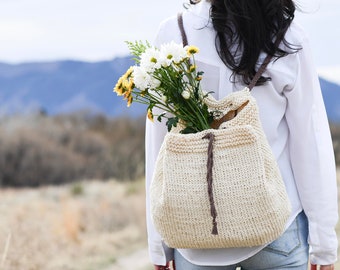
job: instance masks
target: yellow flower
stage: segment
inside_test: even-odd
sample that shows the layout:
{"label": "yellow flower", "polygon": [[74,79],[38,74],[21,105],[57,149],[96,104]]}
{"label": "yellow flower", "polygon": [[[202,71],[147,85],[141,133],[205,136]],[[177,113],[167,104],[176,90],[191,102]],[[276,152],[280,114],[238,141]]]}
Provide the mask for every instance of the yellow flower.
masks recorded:
{"label": "yellow flower", "polygon": [[128,99],[127,100],[129,99],[131,95],[131,91],[127,89],[126,90],[123,95],[124,95],[124,99]]}
{"label": "yellow flower", "polygon": [[195,71],[196,69],[196,65],[191,65],[189,68],[188,73],[191,73]]}
{"label": "yellow flower", "polygon": [[125,93],[125,91],[131,92],[134,87],[134,83],[132,79],[132,78],[128,79],[123,80],[122,85]]}
{"label": "yellow flower", "polygon": [[198,47],[194,46],[190,45],[192,46],[188,46],[187,49],[187,53],[189,57],[193,55],[194,54],[198,53],[199,51]]}
{"label": "yellow flower", "polygon": [[196,79],[197,81],[201,81],[202,80],[202,76],[197,76]]}
{"label": "yellow flower", "polygon": [[125,79],[127,79],[131,77],[133,72],[133,67],[131,66],[122,77]]}
{"label": "yellow flower", "polygon": [[150,121],[154,122],[153,114],[151,109],[148,109],[147,114],[147,116]]}
{"label": "yellow flower", "polygon": [[144,90],[140,92],[140,94],[143,98],[148,92],[147,90]]}
{"label": "yellow flower", "polygon": [[131,77],[129,81],[129,83],[128,85],[129,89],[132,89],[130,90],[134,89],[135,86],[134,83],[133,77]]}
{"label": "yellow flower", "polygon": [[127,105],[127,107],[130,107],[133,101],[133,98],[131,94],[128,98]]}
{"label": "yellow flower", "polygon": [[118,96],[121,96],[123,93],[124,92],[123,87],[123,77],[120,77],[120,78],[114,88],[113,91],[117,93]]}

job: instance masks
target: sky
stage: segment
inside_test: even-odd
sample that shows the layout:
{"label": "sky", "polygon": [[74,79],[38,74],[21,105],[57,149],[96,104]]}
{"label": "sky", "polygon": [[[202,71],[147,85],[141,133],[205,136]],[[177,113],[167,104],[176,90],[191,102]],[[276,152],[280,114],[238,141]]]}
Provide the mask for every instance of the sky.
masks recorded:
{"label": "sky", "polygon": [[[159,23],[164,19],[175,14],[182,9],[183,2],[189,0],[131,0],[127,1],[109,0],[0,0],[0,61],[13,64],[25,62],[48,61],[67,59],[90,61],[108,60],[118,56],[125,56],[128,52],[124,41],[143,40],[153,40],[158,28]],[[297,0],[305,13],[297,12],[297,19],[306,30],[310,38],[316,64],[320,72],[340,79],[340,0]]]}

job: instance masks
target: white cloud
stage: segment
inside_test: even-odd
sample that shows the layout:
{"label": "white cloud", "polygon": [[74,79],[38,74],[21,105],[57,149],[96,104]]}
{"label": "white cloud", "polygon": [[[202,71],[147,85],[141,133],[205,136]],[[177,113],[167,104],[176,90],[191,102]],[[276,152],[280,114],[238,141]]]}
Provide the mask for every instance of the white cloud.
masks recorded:
{"label": "white cloud", "polygon": [[27,42],[35,40],[39,38],[43,37],[44,33],[42,26],[31,21],[15,20],[12,21],[8,20],[2,20],[4,21],[0,21],[0,42]]}
{"label": "white cloud", "polygon": [[38,60],[51,60],[63,58],[73,58],[89,60],[109,59],[118,54],[127,53],[124,42],[125,40],[144,39],[153,39],[161,20],[177,12],[181,8],[183,0],[160,1],[156,0],[141,1],[137,0],[130,0],[127,5],[116,0],[60,0],[56,1],[36,0],[18,1],[0,1],[0,37],[2,42],[1,47],[0,61],[15,62]]}
{"label": "white cloud", "polygon": [[[141,1],[137,0],[131,0],[127,3],[111,0],[60,0],[56,1],[36,0],[0,0],[0,36],[1,46],[0,61],[13,62],[31,61],[36,60],[42,61],[69,58],[95,61],[112,58],[118,55],[126,54],[127,51],[124,40],[153,40],[160,22],[167,17],[175,14],[182,9],[182,4],[189,0],[172,0],[168,1],[152,0]],[[340,0],[299,0],[307,12],[312,13],[305,15],[298,12],[298,17],[310,36],[313,51],[317,65],[338,65],[340,61],[337,51],[340,46],[340,29],[338,21],[340,14]]]}

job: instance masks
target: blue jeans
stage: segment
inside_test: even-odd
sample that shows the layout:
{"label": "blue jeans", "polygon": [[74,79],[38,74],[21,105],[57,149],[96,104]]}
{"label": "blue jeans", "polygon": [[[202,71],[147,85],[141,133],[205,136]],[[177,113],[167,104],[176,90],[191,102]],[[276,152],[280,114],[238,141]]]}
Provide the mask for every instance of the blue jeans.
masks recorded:
{"label": "blue jeans", "polygon": [[309,247],[307,242],[308,234],[308,222],[304,212],[301,212],[290,226],[284,233],[282,236],[270,244],[262,250],[253,256],[235,265],[223,266],[200,266],[192,264],[183,258],[179,252],[175,250],[175,256],[176,270],[233,270],[237,269],[248,270],[281,270],[285,269],[306,270],[308,269],[308,253]]}

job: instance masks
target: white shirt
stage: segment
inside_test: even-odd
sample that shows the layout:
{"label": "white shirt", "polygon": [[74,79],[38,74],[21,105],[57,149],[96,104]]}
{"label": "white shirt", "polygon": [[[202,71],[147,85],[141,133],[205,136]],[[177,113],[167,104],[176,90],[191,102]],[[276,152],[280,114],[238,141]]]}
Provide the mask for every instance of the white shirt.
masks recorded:
{"label": "white shirt", "polygon": [[[313,63],[308,41],[305,34],[301,28],[293,22],[286,35],[286,41],[303,48],[296,53],[289,55],[269,64],[263,76],[270,76],[271,80],[262,86],[254,87],[251,93],[256,98],[260,112],[260,116],[265,133],[279,165],[292,206],[292,212],[287,224],[287,228],[303,209],[308,217],[309,227],[310,261],[315,264],[324,265],[335,263],[337,257],[337,240],[335,229],[338,217],[337,198],[336,171],[332,143],[326,114],[317,74]],[[234,91],[242,90],[245,85],[230,82],[231,70],[226,67],[220,59],[215,48],[215,33],[209,18],[209,12],[210,4],[204,0],[183,13],[184,25],[189,44],[199,47],[200,51],[195,57],[198,69],[204,71],[202,83],[203,89],[207,91],[214,91],[215,98],[219,99]],[[161,238],[154,227],[150,216],[149,189],[155,164],[159,150],[166,132],[165,123],[147,121],[146,128],[146,182],[147,204],[147,219],[149,250],[151,261],[157,265],[165,265],[166,259],[165,255],[166,249],[162,244]],[[228,265],[237,263],[261,251],[262,247],[197,250],[186,249],[178,251],[189,261],[199,265]],[[160,26],[155,42],[156,46],[173,41],[181,44],[182,40],[176,17],[172,17],[163,22]],[[266,55],[261,55],[259,63],[264,59]]]}

